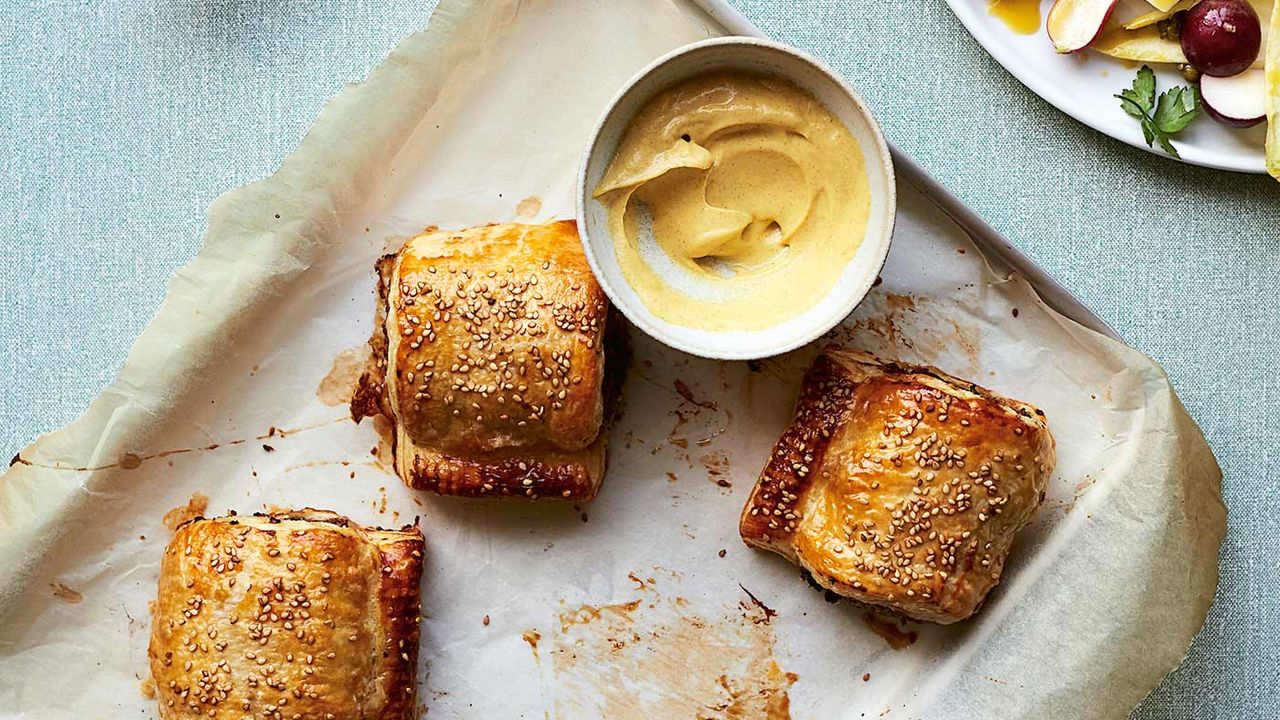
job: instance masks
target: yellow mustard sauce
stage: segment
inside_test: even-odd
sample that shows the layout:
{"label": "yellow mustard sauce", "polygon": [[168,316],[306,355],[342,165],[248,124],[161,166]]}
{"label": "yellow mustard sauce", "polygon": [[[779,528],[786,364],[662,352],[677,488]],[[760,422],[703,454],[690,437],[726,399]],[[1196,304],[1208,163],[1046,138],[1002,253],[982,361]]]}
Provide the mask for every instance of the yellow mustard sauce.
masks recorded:
{"label": "yellow mustard sauce", "polygon": [[660,92],[633,119],[593,196],[608,209],[609,225],[621,271],[651,312],[667,322],[698,329],[747,331],[767,328],[810,309],[831,290],[862,242],[871,208],[864,157],[850,131],[811,95],[780,79],[724,72],[698,78]]}
{"label": "yellow mustard sauce", "polygon": [[989,14],[999,19],[1013,32],[1028,35],[1036,33],[1041,25],[1041,0],[988,0],[988,10]]}

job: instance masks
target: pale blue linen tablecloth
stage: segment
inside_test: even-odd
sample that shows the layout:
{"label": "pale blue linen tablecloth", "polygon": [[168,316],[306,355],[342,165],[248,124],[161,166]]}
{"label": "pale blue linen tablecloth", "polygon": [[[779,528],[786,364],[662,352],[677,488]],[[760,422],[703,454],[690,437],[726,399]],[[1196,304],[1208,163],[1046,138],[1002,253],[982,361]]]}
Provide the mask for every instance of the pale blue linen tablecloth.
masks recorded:
{"label": "pale blue linen tablecloth", "polygon": [[[1280,471],[1280,383],[1274,369],[1280,343],[1280,185],[1271,180],[1178,165],[1121,144],[1078,124],[1024,89],[977,45],[940,0],[889,3],[870,0],[736,1],[745,14],[768,34],[825,58],[861,89],[891,139],[1090,306],[1130,342],[1162,362],[1223,465],[1231,529],[1222,553],[1222,580],[1217,602],[1184,667],[1169,678],[1136,712],[1134,718],[1280,718]],[[113,376],[132,341],[162,300],[169,274],[195,254],[208,203],[223,191],[269,174],[297,142],[328,97],[366,72],[403,36],[425,24],[430,0],[2,0],[0,8],[0,367],[0,450],[11,455],[40,433],[71,421]]]}

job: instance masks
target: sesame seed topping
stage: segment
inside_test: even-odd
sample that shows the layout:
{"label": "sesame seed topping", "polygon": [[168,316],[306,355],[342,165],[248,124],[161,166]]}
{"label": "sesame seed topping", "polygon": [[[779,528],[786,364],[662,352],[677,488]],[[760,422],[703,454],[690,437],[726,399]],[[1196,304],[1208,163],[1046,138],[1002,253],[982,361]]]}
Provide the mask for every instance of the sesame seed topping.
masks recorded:
{"label": "sesame seed topping", "polygon": [[[810,531],[820,533],[822,553],[805,555],[812,568],[864,601],[883,603],[937,601],[951,577],[982,571],[979,587],[990,587],[989,578],[998,578],[1004,550],[993,551],[991,538],[1009,537],[1034,509],[1034,504],[1017,508],[1020,518],[1011,530],[1006,519],[1027,483],[1043,483],[1043,476],[1028,476],[1020,463],[1015,477],[997,470],[1013,452],[989,437],[990,398],[961,394],[888,372],[855,382],[833,356],[823,354],[807,374],[794,420],[778,441],[752,495],[742,529],[749,542],[775,549],[800,542],[795,533],[811,507],[823,507]],[[1015,425],[1013,435],[1027,437],[1014,447],[1037,448],[1025,425]],[[853,424],[838,449],[828,447],[841,427]],[[1048,469],[1037,460],[1035,464],[1043,474]],[[996,407],[997,419],[1008,410]]]}

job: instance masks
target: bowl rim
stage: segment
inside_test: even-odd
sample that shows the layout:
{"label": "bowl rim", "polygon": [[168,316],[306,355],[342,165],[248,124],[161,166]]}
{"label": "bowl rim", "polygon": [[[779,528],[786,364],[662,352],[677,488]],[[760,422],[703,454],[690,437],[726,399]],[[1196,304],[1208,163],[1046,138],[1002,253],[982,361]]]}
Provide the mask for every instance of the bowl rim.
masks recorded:
{"label": "bowl rim", "polygon": [[[880,126],[857,91],[827,64],[802,50],[768,39],[739,36],[724,36],[695,41],[669,51],[644,66],[622,85],[611,98],[592,129],[580,160],[575,187],[575,207],[579,238],[591,270],[615,309],[646,334],[667,346],[695,356],[720,360],[749,360],[776,356],[807,345],[837,326],[866,298],[886,264],[896,223],[897,207],[896,174],[891,152]],[[602,131],[613,115],[620,102],[640,83],[660,68],[680,57],[708,48],[727,45],[739,45],[787,55],[811,66],[849,98],[855,110],[865,120],[875,147],[875,155],[885,179],[885,219],[879,233],[870,234],[863,240],[874,239],[879,245],[878,255],[873,259],[874,269],[864,287],[856,288],[844,302],[833,306],[834,322],[817,322],[812,329],[780,342],[744,351],[704,343],[692,344],[673,337],[628,309],[620,300],[620,292],[609,283],[592,248],[587,229],[586,205],[590,200],[586,179],[588,168],[596,153]]]}

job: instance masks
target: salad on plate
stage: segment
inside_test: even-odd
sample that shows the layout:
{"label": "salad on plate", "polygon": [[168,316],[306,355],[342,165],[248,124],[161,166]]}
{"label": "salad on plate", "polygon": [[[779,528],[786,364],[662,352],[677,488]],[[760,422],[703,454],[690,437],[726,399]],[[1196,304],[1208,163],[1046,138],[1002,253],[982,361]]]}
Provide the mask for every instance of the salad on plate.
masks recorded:
{"label": "salad on plate", "polygon": [[[1231,128],[1246,128],[1266,122],[1266,169],[1280,180],[1280,0],[1148,0],[1144,3],[1130,3],[1119,0],[1055,0],[1044,21],[1055,51],[1066,54],[1091,50],[1127,62],[1141,64],[1132,85],[1115,95],[1123,110],[1140,124],[1146,143],[1175,156],[1179,155],[1170,138],[1203,116]],[[1177,67],[1187,84],[1160,89],[1152,66]],[[1009,14],[1017,2],[991,0],[992,10]]]}

